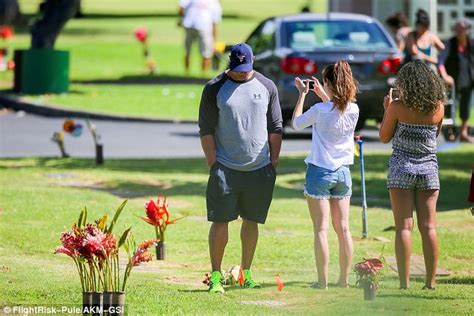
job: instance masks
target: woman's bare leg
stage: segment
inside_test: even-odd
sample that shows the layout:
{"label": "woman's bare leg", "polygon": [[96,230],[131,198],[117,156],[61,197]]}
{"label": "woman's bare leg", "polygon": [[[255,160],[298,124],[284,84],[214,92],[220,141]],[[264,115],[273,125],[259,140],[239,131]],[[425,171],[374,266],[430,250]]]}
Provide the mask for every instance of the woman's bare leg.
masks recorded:
{"label": "woman's bare leg", "polygon": [[350,201],[349,197],[344,199],[331,199],[330,204],[333,227],[337,235],[339,244],[339,258],[340,274],[338,284],[343,287],[347,287],[349,283],[348,277],[351,271],[353,248],[353,243],[349,225],[349,219]]}
{"label": "woman's bare leg", "polygon": [[413,217],[414,201],[415,197],[414,190],[394,188],[389,190],[396,231],[395,244],[395,251],[400,284],[400,288],[409,288],[410,265],[411,245],[411,234],[413,227]]}
{"label": "woman's bare leg", "polygon": [[439,191],[435,190],[415,191],[415,202],[418,226],[422,239],[423,250],[426,272],[425,286],[429,288],[434,288],[435,284],[435,280],[438,258],[438,243],[436,231],[436,207]]}
{"label": "woman's bare leg", "polygon": [[308,196],[307,201],[311,218],[313,223],[314,239],[314,249],[317,269],[319,286],[322,288],[327,288],[328,278],[329,252],[328,246],[327,233],[329,222],[329,213],[330,209],[329,200],[322,200],[310,198]]}

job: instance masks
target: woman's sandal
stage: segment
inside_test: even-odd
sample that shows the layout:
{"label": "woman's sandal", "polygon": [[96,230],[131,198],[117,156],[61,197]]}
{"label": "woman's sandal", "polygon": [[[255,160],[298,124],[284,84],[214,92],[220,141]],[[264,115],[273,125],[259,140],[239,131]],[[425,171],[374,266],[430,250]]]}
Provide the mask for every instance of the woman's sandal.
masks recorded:
{"label": "woman's sandal", "polygon": [[435,290],[435,287],[431,287],[424,285],[426,286],[423,286],[422,290]]}

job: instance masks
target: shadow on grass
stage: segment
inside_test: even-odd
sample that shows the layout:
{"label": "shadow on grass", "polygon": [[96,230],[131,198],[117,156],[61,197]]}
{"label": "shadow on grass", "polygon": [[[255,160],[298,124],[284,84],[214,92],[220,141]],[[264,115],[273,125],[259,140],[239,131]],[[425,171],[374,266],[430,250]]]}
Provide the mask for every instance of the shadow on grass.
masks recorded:
{"label": "shadow on grass", "polygon": [[[93,159],[62,159],[36,158],[33,163],[27,161],[15,163],[12,167],[0,166],[0,170],[13,167],[27,168],[47,167],[66,170],[83,169],[126,172],[131,173],[147,173],[154,174],[159,180],[160,174],[181,174],[208,175],[208,169],[203,159],[115,159],[107,160],[103,166],[95,166]],[[439,163],[441,171],[441,191],[438,206],[438,211],[444,211],[467,208],[467,196],[469,185],[468,177],[471,175],[472,151],[459,152],[444,152],[439,154]],[[390,204],[386,183],[387,163],[389,154],[376,154],[365,155],[366,191],[369,208],[377,206],[389,208]],[[302,183],[298,184],[298,179],[292,181],[291,186],[277,184],[274,193],[274,199],[302,198],[301,188],[304,182],[305,167],[302,157],[282,157],[278,172],[278,176],[300,174]],[[121,197],[134,196],[146,196],[155,194],[157,186],[139,182],[118,180],[106,187],[108,191]],[[163,195],[204,195],[207,183],[199,180],[191,181],[180,178],[170,182],[170,187],[163,187]],[[352,168],[354,205],[360,204],[361,189],[359,167],[359,162],[356,158],[355,164]]]}
{"label": "shadow on grass", "polygon": [[82,80],[74,80],[71,82],[76,84],[105,85],[131,85],[140,84],[144,85],[167,84],[192,84],[203,85],[207,83],[211,78],[193,77],[173,75],[133,75],[123,76],[118,79],[104,79]]}
{"label": "shadow on grass", "polygon": [[437,280],[437,283],[441,284],[456,285],[474,285],[474,276],[459,276],[455,277],[445,278]]}
{"label": "shadow on grass", "polygon": [[186,293],[204,293],[209,291],[206,289],[178,289],[177,292]]}
{"label": "shadow on grass", "polygon": [[411,298],[425,300],[456,300],[459,298],[454,295],[452,296],[445,295],[445,293],[441,294],[435,290],[421,290],[421,288],[420,287],[420,292],[426,293],[425,295],[417,293],[413,293],[413,291],[400,290],[400,292],[395,294],[387,294],[383,293],[377,294],[377,297],[382,298]]}

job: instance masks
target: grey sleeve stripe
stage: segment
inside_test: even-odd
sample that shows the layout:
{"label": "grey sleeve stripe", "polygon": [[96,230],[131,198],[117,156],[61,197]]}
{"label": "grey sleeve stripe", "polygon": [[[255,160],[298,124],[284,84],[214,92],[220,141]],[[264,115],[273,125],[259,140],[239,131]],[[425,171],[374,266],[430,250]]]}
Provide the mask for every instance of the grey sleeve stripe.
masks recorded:
{"label": "grey sleeve stripe", "polygon": [[269,103],[267,113],[267,127],[268,133],[281,134],[283,127],[283,123],[280,103],[277,89],[274,83],[269,79],[258,73],[257,74],[257,79],[265,86],[269,93]]}
{"label": "grey sleeve stripe", "polygon": [[222,86],[225,81],[222,75],[220,75],[207,83],[204,88],[202,93],[199,110],[199,133],[201,137],[208,135],[214,135],[216,127],[218,123],[218,118],[219,112],[217,105],[217,94],[219,90]]}

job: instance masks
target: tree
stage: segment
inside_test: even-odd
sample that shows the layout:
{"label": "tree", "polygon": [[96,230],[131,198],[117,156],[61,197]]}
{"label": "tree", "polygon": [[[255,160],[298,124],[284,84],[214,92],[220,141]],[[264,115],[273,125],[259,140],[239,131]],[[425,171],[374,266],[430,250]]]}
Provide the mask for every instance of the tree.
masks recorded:
{"label": "tree", "polygon": [[0,25],[9,25],[13,24],[18,17],[19,15],[19,6],[17,0],[0,0]]}
{"label": "tree", "polygon": [[31,27],[31,33],[32,37],[31,44],[31,48],[53,48],[58,35],[68,20],[74,17],[80,6],[80,0],[45,0],[40,6],[41,15]]}

